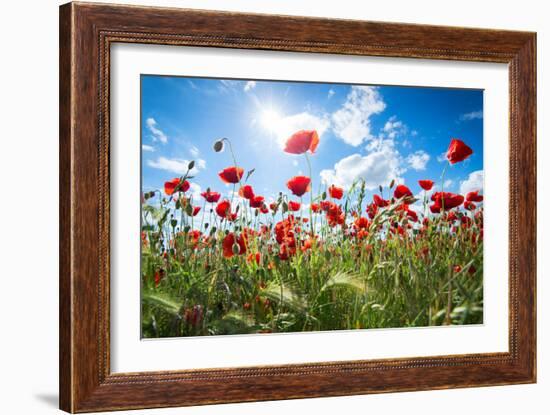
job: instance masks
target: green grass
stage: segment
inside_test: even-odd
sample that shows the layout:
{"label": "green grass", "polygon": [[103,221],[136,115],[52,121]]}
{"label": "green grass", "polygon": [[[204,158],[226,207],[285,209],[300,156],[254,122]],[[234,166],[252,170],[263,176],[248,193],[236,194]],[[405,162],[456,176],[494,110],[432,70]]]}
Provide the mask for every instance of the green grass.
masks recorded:
{"label": "green grass", "polygon": [[[199,217],[190,216],[193,200],[180,193],[174,204],[157,193],[148,194],[143,204],[142,251],[142,336],[148,338],[256,333],[314,331],[427,326],[455,324],[475,324],[483,322],[483,273],[482,206],[473,211],[455,209],[457,220],[449,221],[446,213],[425,216],[428,222],[422,224],[425,215],[419,214],[419,222],[413,222],[399,209],[404,200],[395,200],[369,220],[369,228],[359,236],[353,227],[354,217],[365,216],[364,185],[359,181],[340,201],[334,200],[341,208],[345,224],[330,227],[327,212],[314,213],[308,210],[304,215],[308,223],[301,222],[299,213],[293,230],[296,252],[287,259],[281,259],[280,246],[274,235],[275,224],[290,215],[287,198],[282,194],[277,202],[279,213],[262,214],[239,199],[239,217],[233,222],[218,217],[213,210],[216,206],[205,203]],[[227,234],[243,235],[245,228],[254,230],[246,233],[246,252],[228,257],[223,256],[223,241]],[[302,250],[306,240],[311,238],[311,222],[317,239],[311,248]],[[325,192],[311,199],[317,203],[328,197]],[[190,233],[193,229],[202,231],[198,241]],[[472,223],[461,225],[461,217],[469,217]],[[248,256],[260,253],[260,263]],[[239,245],[230,247],[233,254],[239,251]],[[263,224],[268,230],[260,235]],[[429,211],[425,201],[423,212]],[[389,232],[393,228],[404,232]]]}

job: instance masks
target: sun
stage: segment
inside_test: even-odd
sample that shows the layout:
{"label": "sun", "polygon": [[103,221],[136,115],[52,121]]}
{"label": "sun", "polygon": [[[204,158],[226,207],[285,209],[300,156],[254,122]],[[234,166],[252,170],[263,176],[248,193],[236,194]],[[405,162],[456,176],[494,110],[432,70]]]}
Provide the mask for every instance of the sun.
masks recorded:
{"label": "sun", "polygon": [[270,109],[268,110],[264,110],[261,114],[260,120],[262,127],[271,132],[275,132],[279,125],[281,118],[280,114],[274,110]]}

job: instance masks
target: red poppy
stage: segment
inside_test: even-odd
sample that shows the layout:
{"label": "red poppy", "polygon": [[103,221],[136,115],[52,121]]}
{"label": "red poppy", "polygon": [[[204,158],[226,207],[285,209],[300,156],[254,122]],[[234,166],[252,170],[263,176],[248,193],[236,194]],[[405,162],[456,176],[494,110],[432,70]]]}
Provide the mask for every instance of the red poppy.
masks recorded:
{"label": "red poppy", "polygon": [[464,197],[461,195],[448,192],[437,192],[432,195],[431,200],[435,203],[429,207],[432,213],[439,213],[443,207],[446,211],[457,207],[461,205],[464,201]]}
{"label": "red poppy", "polygon": [[475,191],[473,191],[466,194],[466,200],[470,202],[482,202],[483,200],[483,195],[478,195],[479,191],[477,190]]}
{"label": "red poppy", "polygon": [[231,204],[228,200],[224,200],[220,202],[216,206],[215,210],[218,215],[219,216],[223,218],[228,218],[231,214]]}
{"label": "red poppy", "polygon": [[421,188],[427,191],[431,190],[434,184],[435,183],[431,180],[419,180],[418,182]]}
{"label": "red poppy", "polygon": [[446,157],[452,165],[453,164],[460,162],[468,158],[472,153],[473,155],[473,150],[469,147],[462,141],[459,139],[453,138],[448,149]]}
{"label": "red poppy", "polygon": [[276,238],[277,243],[281,244],[285,243],[291,247],[295,246],[294,232],[295,220],[293,215],[289,215],[286,219],[278,222],[275,226],[274,230]]}
{"label": "red poppy", "polygon": [[193,206],[192,216],[195,216],[200,212],[201,208],[202,207],[196,206],[194,208]]}
{"label": "red poppy", "polygon": [[244,173],[244,169],[239,167],[233,166],[224,169],[220,172],[218,174],[221,180],[225,183],[239,183]]}
{"label": "red poppy", "polygon": [[414,222],[418,222],[418,217],[416,211],[410,209],[409,205],[405,203],[404,203],[397,207],[396,211],[398,212],[402,212],[406,214],[408,219]]}
{"label": "red poppy", "polygon": [[255,196],[249,201],[251,209],[252,208],[261,208],[264,203],[264,197],[262,196]]}
{"label": "red poppy", "polygon": [[332,208],[336,207],[335,203],[327,200],[324,200],[320,202],[320,207],[323,211],[327,212],[328,211]]}
{"label": "red poppy", "polygon": [[446,218],[448,222],[453,222],[457,220],[458,218],[455,212],[453,211],[452,211],[448,213],[447,218]]}
{"label": "red poppy", "polygon": [[320,212],[321,208],[319,204],[315,203],[312,203],[311,206],[312,211],[315,213],[316,213]]}
{"label": "red poppy", "polygon": [[252,186],[248,185],[243,185],[239,190],[239,196],[249,200],[255,197],[254,192]]}
{"label": "red poppy", "polygon": [[328,188],[328,192],[331,197],[337,199],[341,199],[343,196],[343,192],[344,192],[343,188],[335,186],[336,185],[332,185]]}
{"label": "red poppy", "polygon": [[289,210],[292,211],[296,211],[300,210],[301,205],[300,202],[290,201],[288,203]]}
{"label": "red poppy", "polygon": [[417,212],[411,209],[407,209],[407,211],[406,211],[408,219],[413,222],[417,222],[418,221],[418,217]]}
{"label": "red poppy", "polygon": [[305,252],[311,249],[313,245],[313,241],[310,237],[310,239],[305,240],[301,248],[302,251]]}
{"label": "red poppy", "polygon": [[196,230],[191,230],[193,231],[189,231],[188,236],[190,245],[195,249],[197,248],[200,238],[202,234],[200,231]]}
{"label": "red poppy", "polygon": [[[404,200],[411,198],[412,198],[413,195],[410,189],[406,186],[401,184],[397,186],[394,192],[394,196],[396,199],[407,198]],[[408,203],[407,201],[404,203]]]}
{"label": "red poppy", "polygon": [[254,253],[250,253],[247,257],[247,262],[251,263],[252,262],[254,261],[258,264],[256,265],[260,265],[261,259],[261,254],[258,252]]}
{"label": "red poppy", "polygon": [[464,208],[467,210],[471,210],[469,211],[475,210],[476,206],[473,202],[466,200],[464,203]]}
{"label": "red poppy", "polygon": [[154,275],[154,279],[155,287],[158,287],[161,281],[164,277],[164,275],[165,273],[163,269],[159,269],[161,270],[157,270]]}
{"label": "red poppy", "polygon": [[290,246],[286,244],[282,244],[280,247],[279,256],[280,260],[288,260],[290,256],[294,255],[296,252],[296,247],[290,247]]}
{"label": "red poppy", "polygon": [[165,192],[167,195],[171,195],[175,192],[186,192],[190,187],[190,183],[186,180],[180,184],[181,180],[180,178],[175,178],[171,180],[164,183],[164,188]]}
{"label": "red poppy", "polygon": [[373,200],[377,207],[387,207],[390,203],[389,201],[384,199],[376,194],[374,194],[373,199]]}
{"label": "red poppy", "polygon": [[472,219],[470,217],[466,216],[462,216],[461,219],[461,224],[464,225],[462,226],[467,228],[470,227],[472,224]]}
{"label": "red poppy", "polygon": [[296,196],[300,197],[307,192],[309,192],[311,188],[311,178],[304,176],[296,176],[287,181],[287,186],[290,191]]}
{"label": "red poppy", "polygon": [[367,206],[366,211],[370,219],[373,219],[376,215],[378,211],[379,206],[375,203],[372,203]]}
{"label": "red poppy", "polygon": [[286,141],[284,151],[288,153],[295,154],[302,154],[308,151],[308,150],[312,153],[314,153],[319,143],[319,136],[315,130],[302,130],[295,133]]}
{"label": "red poppy", "polygon": [[231,258],[235,254],[233,251],[233,247],[235,244],[238,248],[238,255],[243,255],[246,251],[246,243],[243,234],[240,235],[236,238],[233,232],[229,232],[224,238],[222,242],[223,254],[225,258]]}
{"label": "red poppy", "polygon": [[278,207],[278,204],[276,202],[272,202],[269,206],[269,208],[273,211],[271,212],[276,212]]}
{"label": "red poppy", "polygon": [[213,192],[209,190],[205,191],[207,192],[202,192],[201,195],[207,202],[212,203],[217,203],[219,200],[221,196],[221,194],[217,192]]}
{"label": "red poppy", "polygon": [[355,227],[359,229],[365,229],[369,227],[370,225],[370,223],[368,219],[364,217],[358,217],[354,222]]}
{"label": "red poppy", "polygon": [[337,205],[333,203],[330,207],[327,212],[327,219],[329,226],[334,227],[337,225],[343,225],[345,221],[345,216],[340,206]]}
{"label": "red poppy", "polygon": [[265,204],[262,204],[261,208],[260,206],[260,212],[264,214],[270,213],[269,212],[269,210]]}

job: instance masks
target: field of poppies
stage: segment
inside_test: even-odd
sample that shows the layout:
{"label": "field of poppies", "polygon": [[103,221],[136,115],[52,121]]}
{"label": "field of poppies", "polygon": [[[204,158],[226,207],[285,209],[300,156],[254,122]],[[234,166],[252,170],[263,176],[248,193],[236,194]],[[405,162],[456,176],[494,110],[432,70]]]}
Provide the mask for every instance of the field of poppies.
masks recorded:
{"label": "field of poppies", "polygon": [[[163,189],[142,194],[142,336],[146,338],[382,328],[483,323],[483,210],[481,189],[463,195],[447,192],[443,188],[445,169],[440,177],[422,180],[410,187],[392,182],[367,199],[365,184],[360,178],[348,190],[331,184],[314,193],[310,174],[287,177],[286,188],[270,204],[254,190],[254,168],[242,168],[228,138],[214,142],[213,150],[217,157],[227,157],[228,167],[219,172],[219,181],[202,193],[201,200],[194,200],[189,191],[194,163],[190,161],[187,174],[166,181]],[[287,139],[284,152],[305,157],[308,167],[318,145],[319,137],[316,131],[298,131]],[[469,146],[459,139],[452,139],[446,155],[450,164],[460,163],[473,153]],[[234,188],[230,198],[223,198],[220,192],[228,184]]]}

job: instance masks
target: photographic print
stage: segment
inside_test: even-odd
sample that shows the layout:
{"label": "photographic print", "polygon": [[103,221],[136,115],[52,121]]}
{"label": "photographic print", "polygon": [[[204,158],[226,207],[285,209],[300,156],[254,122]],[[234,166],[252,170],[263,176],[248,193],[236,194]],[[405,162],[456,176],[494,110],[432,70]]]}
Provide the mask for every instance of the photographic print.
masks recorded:
{"label": "photographic print", "polygon": [[280,333],[483,324],[483,90],[470,89],[204,78],[173,76],[141,75],[141,338]]}

